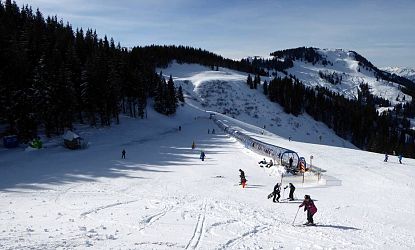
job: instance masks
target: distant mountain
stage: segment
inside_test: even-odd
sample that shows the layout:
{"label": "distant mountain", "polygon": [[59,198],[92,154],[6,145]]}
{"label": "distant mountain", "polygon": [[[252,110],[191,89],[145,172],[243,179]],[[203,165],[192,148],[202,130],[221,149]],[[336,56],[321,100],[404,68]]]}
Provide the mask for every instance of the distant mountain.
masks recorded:
{"label": "distant mountain", "polygon": [[300,80],[305,85],[311,87],[324,87],[351,99],[357,99],[358,93],[359,85],[363,83],[368,85],[372,94],[390,101],[393,105],[410,101],[415,94],[415,84],[411,81],[397,74],[395,75],[388,71],[384,71],[376,67],[368,60],[361,55],[354,51],[349,51],[341,49],[325,49],[300,47],[298,48],[276,51],[270,54],[274,58],[268,59],[251,60],[255,66],[263,67],[267,69],[270,75],[283,77],[286,76]]}
{"label": "distant mountain", "polygon": [[392,74],[395,74],[399,76],[404,77],[414,82],[415,82],[415,70],[414,68],[404,67],[385,67],[381,69]]}

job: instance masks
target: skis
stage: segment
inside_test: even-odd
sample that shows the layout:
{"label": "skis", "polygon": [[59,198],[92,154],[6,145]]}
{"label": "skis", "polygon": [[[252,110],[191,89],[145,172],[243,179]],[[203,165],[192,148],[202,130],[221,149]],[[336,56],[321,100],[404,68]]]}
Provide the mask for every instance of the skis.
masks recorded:
{"label": "skis", "polygon": [[294,225],[296,227],[306,227],[319,226],[315,223],[311,223],[313,224],[304,223],[306,224]]}

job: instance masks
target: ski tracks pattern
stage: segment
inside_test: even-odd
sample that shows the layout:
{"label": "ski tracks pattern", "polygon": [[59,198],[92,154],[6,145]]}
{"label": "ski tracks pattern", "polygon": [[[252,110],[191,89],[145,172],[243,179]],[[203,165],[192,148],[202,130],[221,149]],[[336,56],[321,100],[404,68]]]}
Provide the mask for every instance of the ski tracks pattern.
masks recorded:
{"label": "ski tracks pattern", "polygon": [[97,213],[99,211],[110,208],[122,205],[124,205],[135,202],[139,201],[138,198],[137,200],[133,200],[124,202],[118,202],[102,206],[97,207],[82,213],[81,214],[80,216],[82,217],[86,217],[88,215],[92,213]]}
{"label": "ski tracks pattern", "polygon": [[198,246],[201,240],[205,230],[206,210],[207,205],[206,198],[203,203],[202,213],[199,214],[197,222],[192,236],[190,240],[186,246],[185,249],[196,249]]}
{"label": "ski tracks pattern", "polygon": [[142,224],[142,225],[139,230],[140,231],[144,230],[146,228],[162,218],[163,217],[170,211],[174,208],[170,205],[166,205],[162,210],[162,211],[148,216],[141,220],[140,224]]}

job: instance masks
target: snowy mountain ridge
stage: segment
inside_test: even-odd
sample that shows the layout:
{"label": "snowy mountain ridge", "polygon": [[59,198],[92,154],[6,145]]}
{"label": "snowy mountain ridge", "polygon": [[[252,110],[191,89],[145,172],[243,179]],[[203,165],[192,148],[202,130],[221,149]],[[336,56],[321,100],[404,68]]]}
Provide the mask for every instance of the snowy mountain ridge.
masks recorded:
{"label": "snowy mountain ridge", "polygon": [[388,100],[394,105],[400,103],[411,100],[411,96],[405,94],[402,90],[403,86],[397,83],[392,81],[379,70],[357,52],[340,49],[322,49],[312,48],[315,53],[309,53],[305,52],[303,56],[293,55],[291,51],[296,49],[273,52],[275,59],[292,60],[293,66],[283,71],[272,71],[273,75],[282,77],[287,75],[292,76],[300,80],[304,85],[312,87],[320,86],[343,95],[348,98],[355,99],[357,96],[358,88],[361,83],[368,84],[373,94]]}
{"label": "snowy mountain ridge", "polygon": [[395,74],[406,78],[414,82],[415,82],[415,70],[414,68],[406,67],[383,67],[381,69],[392,74]]}

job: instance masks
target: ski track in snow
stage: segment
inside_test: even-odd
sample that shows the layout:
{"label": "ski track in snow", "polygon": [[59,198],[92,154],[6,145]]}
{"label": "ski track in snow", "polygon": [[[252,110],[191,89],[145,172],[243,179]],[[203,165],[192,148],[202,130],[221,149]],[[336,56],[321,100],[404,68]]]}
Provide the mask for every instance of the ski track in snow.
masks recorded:
{"label": "ski track in snow", "polygon": [[118,202],[102,206],[97,207],[82,213],[81,213],[80,217],[85,217],[90,214],[92,213],[96,213],[102,210],[118,206],[123,205],[124,205],[139,201],[139,199],[135,200],[134,200],[122,202]]}
{"label": "ski track in snow", "polygon": [[186,246],[185,249],[196,249],[198,246],[201,240],[205,229],[206,211],[207,202],[206,199],[203,202],[202,209],[202,213],[199,214],[197,222],[192,236],[189,242]]}
{"label": "ski track in snow", "polygon": [[[226,98],[217,92],[203,97],[204,101],[213,105],[202,108],[196,100],[179,108],[177,114],[170,117],[161,116],[149,109],[149,119],[138,120],[122,117],[122,123],[109,129],[96,129],[83,128],[78,131],[92,141],[90,148],[82,151],[68,151],[60,146],[32,152],[14,151],[0,151],[0,156],[8,165],[0,168],[0,176],[4,176],[0,193],[0,249],[241,249],[414,249],[415,243],[413,228],[415,201],[412,197],[414,186],[414,159],[404,159],[404,166],[393,162],[383,163],[383,155],[356,150],[349,145],[343,149],[343,142],[328,129],[306,117],[289,117],[277,107],[272,113],[267,101],[239,84],[247,77],[235,72],[221,72],[220,77],[232,77],[235,73],[238,80],[222,86],[222,90],[235,98],[233,102],[226,102]],[[275,169],[258,168],[257,163],[263,157],[248,150],[240,143],[223,132],[210,120],[203,108],[218,111],[214,105],[215,97],[223,98],[224,107],[236,107],[232,112],[242,111],[241,117],[223,119],[258,139],[295,150],[307,158],[314,154],[313,164],[327,170],[327,174],[342,181],[341,186],[331,186],[316,182],[315,176],[309,176],[303,186],[299,177],[285,177],[283,187],[292,181],[297,187],[295,196],[299,198],[308,193],[313,197],[319,210],[315,216],[316,227],[295,227],[291,225],[299,203],[273,203],[266,198],[279,178]],[[188,85],[184,90],[196,98],[209,93],[209,84],[199,77],[215,78],[215,72],[192,77],[198,84],[196,93],[192,82],[179,84]],[[237,185],[239,168],[244,169],[249,180],[248,186],[244,189]],[[265,112],[265,116],[257,118],[246,115],[255,113],[255,109],[244,110],[245,100],[249,105],[258,103],[258,112]],[[295,224],[304,223],[307,215],[300,211]],[[127,160],[118,159],[123,146],[127,151]],[[206,152],[206,162],[199,161],[200,149]],[[288,134],[293,134],[295,141],[287,141]],[[270,129],[261,134],[264,123]],[[320,134],[325,135],[322,143],[317,139]],[[213,128],[217,131],[214,135],[206,133]],[[197,149],[189,148],[194,140]],[[177,131],[180,124],[183,131]],[[327,141],[331,146],[323,145]]]}

